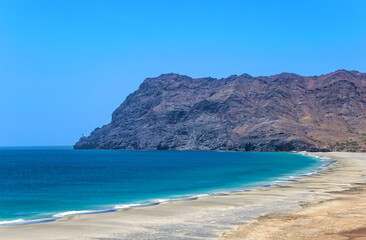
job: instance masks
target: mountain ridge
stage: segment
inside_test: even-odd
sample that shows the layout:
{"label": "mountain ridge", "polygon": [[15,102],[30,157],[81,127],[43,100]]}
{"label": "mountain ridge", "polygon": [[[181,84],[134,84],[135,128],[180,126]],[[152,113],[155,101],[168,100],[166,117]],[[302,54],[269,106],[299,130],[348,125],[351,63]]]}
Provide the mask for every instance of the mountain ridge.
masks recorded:
{"label": "mountain ridge", "polygon": [[203,78],[194,78],[174,73],[163,74],[155,78],[146,78],[137,90],[129,95],[126,99],[112,114],[111,123],[96,129],[87,137],[83,137],[74,145],[74,149],[118,149],[141,150],[215,150],[238,151],[260,151],[341,150],[360,151],[365,149],[366,131],[366,74],[342,69],[331,73],[317,76],[302,76],[292,73],[284,73],[268,76],[253,77],[247,74],[235,75],[219,79],[209,77]]}

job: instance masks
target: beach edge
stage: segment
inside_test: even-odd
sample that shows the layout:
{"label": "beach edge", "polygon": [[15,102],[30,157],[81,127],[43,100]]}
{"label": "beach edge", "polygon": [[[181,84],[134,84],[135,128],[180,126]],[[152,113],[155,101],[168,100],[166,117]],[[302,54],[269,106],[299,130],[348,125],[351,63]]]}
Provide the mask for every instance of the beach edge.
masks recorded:
{"label": "beach edge", "polygon": [[[335,159],[332,153],[304,153],[321,157],[330,157],[338,161],[319,172],[310,176],[299,179],[295,182],[291,182],[274,186],[269,188],[259,188],[252,191],[235,193],[223,196],[210,196],[198,198],[196,201],[179,201],[140,208],[136,208],[114,212],[88,215],[74,215],[61,218],[54,222],[19,226],[4,226],[0,227],[0,237],[7,236],[7,239],[31,239],[29,232],[34,233],[38,239],[57,239],[62,236],[62,238],[70,239],[87,238],[97,238],[108,237],[112,239],[118,239],[114,236],[123,237],[133,237],[137,238],[142,231],[145,235],[153,228],[158,232],[164,226],[169,226],[173,223],[196,220],[204,222],[208,219],[216,219],[217,223],[235,214],[236,220],[223,226],[222,223],[216,225],[220,225],[217,229],[213,230],[209,238],[228,237],[228,230],[234,230],[244,222],[246,225],[258,220],[263,215],[270,214],[273,209],[277,212],[286,213],[297,211],[301,208],[301,204],[314,202],[318,201],[320,192],[304,191],[309,182],[315,183],[319,180],[333,175],[332,173],[339,171],[346,164],[350,164],[343,158]],[[251,216],[246,216],[248,210],[254,206],[256,210],[255,214]],[[258,200],[264,206],[269,206],[274,205],[270,208],[258,208]],[[133,229],[121,229],[120,225],[125,226],[133,226]],[[104,229],[100,228],[101,225],[105,225],[107,222],[111,225]],[[58,229],[62,230],[59,237],[54,229]],[[185,210],[194,209],[193,213],[187,214]],[[201,231],[210,231],[209,227],[203,227]],[[176,237],[172,236],[165,239],[173,239]],[[240,217],[241,211],[245,216]],[[182,236],[186,235],[183,230]],[[284,201],[288,202],[283,206]],[[84,224],[89,225],[86,228]],[[221,217],[226,214],[225,218]],[[211,224],[215,227],[215,223]],[[94,229],[89,231],[86,229]],[[68,230],[68,234],[64,233]],[[217,213],[221,214],[219,217]]]}

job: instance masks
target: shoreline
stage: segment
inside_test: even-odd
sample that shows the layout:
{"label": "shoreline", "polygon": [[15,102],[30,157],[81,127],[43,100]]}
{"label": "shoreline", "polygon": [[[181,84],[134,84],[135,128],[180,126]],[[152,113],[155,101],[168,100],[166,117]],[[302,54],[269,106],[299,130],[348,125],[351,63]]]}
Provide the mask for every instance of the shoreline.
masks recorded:
{"label": "shoreline", "polygon": [[317,155],[329,156],[339,161],[339,165],[334,167],[326,178],[319,177],[318,181],[311,180],[306,184],[306,188],[311,188],[316,189],[324,194],[315,197],[313,201],[307,201],[303,202],[298,210],[283,214],[272,212],[261,216],[249,224],[243,225],[222,234],[220,240],[259,239],[289,239],[294,240],[315,239],[334,240],[332,239],[347,240],[362,240],[366,239],[366,177],[366,153],[356,153],[335,152],[331,153],[317,153]]}
{"label": "shoreline", "polygon": [[[339,184],[345,179],[338,179],[338,185],[331,179],[334,174],[350,162],[343,159],[337,159],[333,155],[332,159],[339,160],[316,174],[298,179],[298,181],[278,184],[265,188],[257,188],[247,191],[232,193],[228,195],[203,197],[193,201],[172,201],[142,208],[133,208],[126,210],[122,209],[115,212],[85,215],[69,215],[52,222],[18,226],[0,226],[0,238],[13,239],[96,239],[101,238],[118,239],[122,238],[149,239],[153,238],[172,239],[215,239],[222,235],[227,238],[227,231],[234,230],[238,226],[254,221],[259,216],[274,212],[283,214],[299,210],[304,202],[313,202],[328,195],[308,187],[315,182],[322,183],[328,176],[328,184],[335,190],[349,186]],[[329,157],[332,153],[311,153],[310,155]],[[333,153],[335,156],[343,153]]]}
{"label": "shoreline", "polygon": [[52,222],[56,221],[64,217],[68,217],[77,215],[98,214],[112,212],[134,208],[146,207],[170,202],[195,200],[206,197],[229,195],[235,193],[252,191],[253,189],[273,187],[277,185],[297,181],[301,178],[308,177],[321,171],[334,162],[328,158],[321,158],[314,155],[309,155],[296,152],[288,152],[291,154],[295,154],[306,155],[310,157],[315,158],[320,166],[307,167],[293,172],[280,177],[273,177],[273,179],[250,183],[250,184],[246,186],[221,189],[220,188],[212,191],[184,195],[174,198],[164,198],[152,199],[140,202],[121,203],[113,205],[101,205],[101,208],[76,210],[69,210],[52,214],[41,218],[25,219],[13,219],[0,221],[0,226],[16,226]]}

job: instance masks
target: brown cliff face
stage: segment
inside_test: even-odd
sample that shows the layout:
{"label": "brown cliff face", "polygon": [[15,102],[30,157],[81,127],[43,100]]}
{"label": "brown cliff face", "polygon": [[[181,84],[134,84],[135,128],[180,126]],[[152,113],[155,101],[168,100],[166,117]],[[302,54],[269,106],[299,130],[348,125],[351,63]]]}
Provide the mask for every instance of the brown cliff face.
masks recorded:
{"label": "brown cliff face", "polygon": [[165,74],[155,78],[148,78],[141,84],[139,89],[130,95],[126,99],[113,113],[111,123],[95,130],[87,137],[82,138],[74,145],[75,149],[123,149],[146,150],[216,150],[249,151],[332,150],[365,150],[366,138],[366,74],[355,71],[340,70],[326,75],[306,77],[288,73],[264,77],[254,77],[244,74],[239,76],[235,75],[223,79],[205,78],[193,79],[187,76],[175,74]]}

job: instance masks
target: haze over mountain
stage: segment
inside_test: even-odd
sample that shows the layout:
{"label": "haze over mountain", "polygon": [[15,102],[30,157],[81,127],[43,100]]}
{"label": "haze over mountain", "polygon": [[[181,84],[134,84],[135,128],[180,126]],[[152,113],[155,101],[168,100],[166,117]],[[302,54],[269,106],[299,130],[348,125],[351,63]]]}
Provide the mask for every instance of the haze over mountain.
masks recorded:
{"label": "haze over mountain", "polygon": [[197,78],[176,74],[164,74],[155,78],[147,78],[134,93],[130,94],[122,104],[113,112],[111,123],[96,129],[88,137],[83,137],[74,145],[74,149],[116,149],[151,150],[215,150],[248,151],[333,150],[365,150],[366,128],[366,74],[355,71],[339,70],[338,71],[323,75],[306,77],[291,73],[283,73],[278,75],[253,77],[247,74],[235,75],[222,79],[208,78]]}

